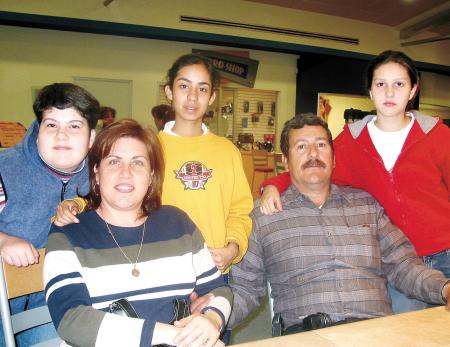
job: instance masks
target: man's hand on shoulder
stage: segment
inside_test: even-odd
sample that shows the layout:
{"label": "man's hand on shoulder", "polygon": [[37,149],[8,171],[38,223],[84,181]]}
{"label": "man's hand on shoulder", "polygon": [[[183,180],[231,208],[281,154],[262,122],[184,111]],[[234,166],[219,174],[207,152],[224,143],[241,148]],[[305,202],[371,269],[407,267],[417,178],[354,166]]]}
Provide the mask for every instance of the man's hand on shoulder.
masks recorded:
{"label": "man's hand on shoulder", "polygon": [[0,254],[3,259],[7,264],[18,267],[27,266],[38,263],[39,259],[39,254],[31,243],[23,239],[5,234],[6,233],[0,233]]}

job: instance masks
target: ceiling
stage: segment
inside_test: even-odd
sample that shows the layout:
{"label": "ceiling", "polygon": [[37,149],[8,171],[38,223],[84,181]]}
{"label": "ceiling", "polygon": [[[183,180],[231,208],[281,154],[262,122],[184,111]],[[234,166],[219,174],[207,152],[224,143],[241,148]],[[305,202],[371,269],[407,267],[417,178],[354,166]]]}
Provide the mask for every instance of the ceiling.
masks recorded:
{"label": "ceiling", "polygon": [[450,0],[246,0],[253,2],[313,12],[347,18],[391,26],[400,29],[400,37],[403,39],[410,39],[417,35],[425,32],[429,33],[428,37],[434,41],[450,39]]}

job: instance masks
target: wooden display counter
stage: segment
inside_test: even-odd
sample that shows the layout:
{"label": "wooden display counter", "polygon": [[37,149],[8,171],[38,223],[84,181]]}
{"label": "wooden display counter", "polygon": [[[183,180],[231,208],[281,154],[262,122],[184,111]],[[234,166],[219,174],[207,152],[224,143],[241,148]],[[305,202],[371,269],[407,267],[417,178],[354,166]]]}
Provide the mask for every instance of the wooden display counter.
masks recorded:
{"label": "wooden display counter", "polygon": [[241,347],[296,347],[300,346],[327,347],[369,346],[406,347],[419,347],[450,346],[450,311],[443,306],[379,318],[321,329],[287,336],[256,341],[234,345]]}

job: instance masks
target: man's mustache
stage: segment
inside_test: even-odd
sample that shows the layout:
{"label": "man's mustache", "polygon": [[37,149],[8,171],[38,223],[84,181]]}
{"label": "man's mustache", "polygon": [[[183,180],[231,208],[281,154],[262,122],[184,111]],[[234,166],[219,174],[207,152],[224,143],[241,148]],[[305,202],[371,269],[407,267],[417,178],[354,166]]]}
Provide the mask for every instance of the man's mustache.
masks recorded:
{"label": "man's mustache", "polygon": [[319,167],[326,168],[326,164],[322,161],[318,159],[313,159],[309,160],[305,163],[302,166],[303,170],[304,169],[311,167]]}

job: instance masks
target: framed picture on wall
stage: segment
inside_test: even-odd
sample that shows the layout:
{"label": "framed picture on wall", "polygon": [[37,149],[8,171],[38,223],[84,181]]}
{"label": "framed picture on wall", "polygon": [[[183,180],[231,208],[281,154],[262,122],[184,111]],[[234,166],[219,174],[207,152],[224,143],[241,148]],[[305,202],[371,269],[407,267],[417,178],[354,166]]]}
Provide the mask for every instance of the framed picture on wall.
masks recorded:
{"label": "framed picture on wall", "polygon": [[364,111],[369,111],[373,108],[373,104],[369,97],[357,95],[347,94],[325,93],[319,93],[317,96],[317,108],[318,112],[317,115],[326,121],[334,138],[341,132],[345,124],[344,114],[346,109],[352,108]]}
{"label": "framed picture on wall", "polygon": [[257,104],[257,112],[258,114],[262,114],[264,112],[264,108],[263,103],[262,101],[258,101]]}

